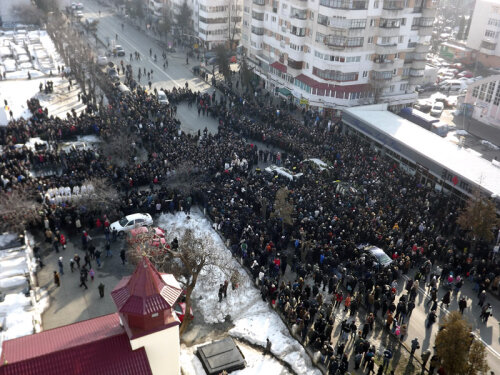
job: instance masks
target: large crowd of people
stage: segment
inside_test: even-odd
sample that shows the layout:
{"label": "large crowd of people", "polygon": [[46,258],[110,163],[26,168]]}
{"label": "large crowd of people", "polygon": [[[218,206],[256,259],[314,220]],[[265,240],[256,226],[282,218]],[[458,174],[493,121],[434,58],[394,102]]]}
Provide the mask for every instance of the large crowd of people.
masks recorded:
{"label": "large crowd of people", "polygon": [[[345,133],[341,122],[334,123],[305,110],[301,116],[269,103],[263,98],[245,96],[226,88],[222,94],[203,94],[186,88],[166,90],[170,105],[159,103],[154,93],[139,89],[125,96],[116,89],[105,90],[110,104],[61,119],[52,116],[34,100],[28,102],[32,118],[11,120],[7,127],[0,127],[0,195],[20,188],[31,191],[43,205],[40,224],[43,229],[44,218],[52,231],[91,228],[106,214],[110,221],[133,212],[155,213],[188,209],[192,205],[203,207],[236,256],[241,258],[258,283],[263,299],[273,304],[301,337],[304,343],[321,352],[321,359],[331,373],[346,372],[348,364],[344,346],[350,335],[355,338],[355,365],[373,370],[373,346],[367,338],[378,316],[389,329],[404,336],[420,282],[437,285],[437,279],[458,284],[464,279],[474,280],[478,294],[498,284],[499,269],[488,244],[480,244],[474,255],[464,250],[471,245],[456,225],[460,202],[420,184],[417,178],[400,169],[394,161],[382,155],[361,140]],[[90,210],[70,196],[96,178],[105,178],[110,187],[119,190],[122,202],[118,207]],[[218,120],[218,133],[212,134],[205,130],[193,135],[182,131],[176,114],[179,103],[187,103],[200,117],[211,116]],[[353,317],[363,306],[366,315],[360,328],[347,315],[341,326],[341,339],[335,349],[331,340],[335,311],[343,308]],[[113,143],[118,133],[130,134],[131,143],[122,145],[129,156],[119,164],[107,155],[106,147]],[[61,149],[60,144],[84,135],[94,135],[104,140],[97,148]],[[387,268],[374,262],[361,244],[372,244],[385,250],[393,261]],[[260,166],[272,162],[302,175],[298,179],[262,172]],[[287,204],[293,208],[287,221],[278,212],[276,194],[285,189]],[[417,268],[417,276],[406,285],[406,292],[398,295],[396,291],[400,276]],[[325,170],[306,160],[317,157],[329,165]],[[45,142],[30,147],[25,145],[34,136]],[[126,67],[129,86],[133,80],[132,68]],[[277,151],[260,148],[253,142],[263,143]],[[293,279],[284,278],[288,266]],[[183,174],[193,178],[177,179]]]}

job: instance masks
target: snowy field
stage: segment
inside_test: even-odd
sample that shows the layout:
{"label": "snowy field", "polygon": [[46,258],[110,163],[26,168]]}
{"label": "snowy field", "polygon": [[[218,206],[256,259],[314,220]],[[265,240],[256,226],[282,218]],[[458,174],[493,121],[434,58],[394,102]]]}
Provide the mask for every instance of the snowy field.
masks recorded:
{"label": "snowy field", "polygon": [[[0,351],[3,340],[11,339],[31,334],[41,330],[41,314],[47,309],[49,302],[49,297],[46,290],[40,289],[39,294],[40,300],[33,305],[35,298],[33,290],[31,296],[26,297],[23,291],[27,285],[27,276],[31,271],[35,269],[36,265],[29,249],[25,248],[20,250],[0,250],[0,292],[5,298],[0,304],[0,320],[4,328],[0,333]],[[2,235],[0,238],[0,247],[9,242],[9,235]]]}
{"label": "snowy field", "polygon": [[[224,282],[225,278],[222,272],[218,270],[209,274],[202,274],[193,293],[193,297],[197,302],[197,310],[194,311],[195,319],[203,319],[207,324],[225,321],[225,317],[229,315],[234,326],[228,333],[235,338],[241,337],[264,348],[268,337],[272,343],[272,354],[289,364],[297,374],[322,374],[319,370],[314,366],[303,348],[290,334],[288,329],[276,312],[272,310],[268,304],[263,302],[260,293],[244,270],[239,271],[242,277],[238,288],[234,291],[229,286],[227,297],[219,304],[218,299],[218,289],[220,284]],[[231,260],[237,268],[241,268],[219,236],[213,229],[209,221],[198,211],[193,211],[189,219],[182,213],[161,215],[157,224],[166,230],[169,242],[175,237],[180,237],[188,229],[192,230],[196,237],[201,238],[209,237],[216,245],[224,256]],[[187,359],[194,356],[184,353],[183,357],[187,362],[182,365],[196,369],[196,361]],[[192,370],[191,374],[200,374],[196,371]],[[263,372],[249,372],[248,374],[259,373]],[[268,371],[264,373],[273,373]]]}

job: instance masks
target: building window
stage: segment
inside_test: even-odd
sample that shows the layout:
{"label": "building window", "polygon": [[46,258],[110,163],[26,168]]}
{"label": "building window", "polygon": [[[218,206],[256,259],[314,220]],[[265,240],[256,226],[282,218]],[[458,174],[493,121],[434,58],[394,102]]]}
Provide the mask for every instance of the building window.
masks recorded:
{"label": "building window", "polygon": [[406,91],[406,90],[408,86],[408,84],[404,83],[402,84],[400,84],[400,91]]}
{"label": "building window", "polygon": [[330,80],[339,82],[356,81],[358,78],[358,73],[356,72],[344,73],[340,71],[332,70],[324,70],[314,67],[313,68],[313,74],[321,78],[326,80]]}
{"label": "building window", "polygon": [[363,78],[367,78],[368,76],[368,71],[363,71],[362,76]]}
{"label": "building window", "polygon": [[495,31],[487,30],[485,32],[485,37],[490,38],[494,38],[495,36]]}
{"label": "building window", "polygon": [[379,7],[379,0],[375,0],[374,3],[374,9],[378,9]]}
{"label": "building window", "polygon": [[404,41],[404,36],[400,35],[402,36],[399,36],[398,43],[403,43]]}
{"label": "building window", "polygon": [[328,17],[324,15],[318,14],[317,23],[325,26],[328,26]]}
{"label": "building window", "polygon": [[491,18],[488,20],[488,24],[489,26],[500,27],[500,20],[498,19]]}
{"label": "building window", "polygon": [[489,103],[491,103],[492,98],[496,82],[493,82],[493,81],[489,83],[488,86],[486,97],[486,101]]}
{"label": "building window", "polygon": [[482,84],[480,87],[479,100],[484,100],[485,98],[486,91],[487,85],[488,84]]}
{"label": "building window", "polygon": [[[475,98],[477,98],[479,93],[479,86],[475,86],[472,92],[472,96]],[[498,96],[498,92],[497,90],[497,94]]]}
{"label": "building window", "polygon": [[373,37],[368,37],[367,42],[369,44],[373,44]]}
{"label": "building window", "polygon": [[[499,83],[495,96],[494,101],[494,105],[497,106],[500,104],[500,85]],[[477,98],[477,94],[476,92],[476,96]],[[474,92],[473,95],[474,97]]]}

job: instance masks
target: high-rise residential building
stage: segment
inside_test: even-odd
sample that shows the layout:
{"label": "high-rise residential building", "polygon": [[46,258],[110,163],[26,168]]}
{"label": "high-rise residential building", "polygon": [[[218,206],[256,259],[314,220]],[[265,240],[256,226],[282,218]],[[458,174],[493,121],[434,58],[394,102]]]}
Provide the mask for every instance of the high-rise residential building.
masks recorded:
{"label": "high-rise residential building", "polygon": [[430,43],[437,4],[434,0],[244,0],[242,42],[247,60],[254,70],[266,83],[267,88],[293,98],[296,102],[318,110],[346,107],[377,102],[388,102],[391,107],[403,107],[416,100],[415,86],[423,81],[426,58]]}
{"label": "high-rise residential building", "polygon": [[[241,36],[241,25],[243,9],[243,0],[187,0],[188,5],[192,11],[192,35],[196,37],[203,44],[206,49],[211,49],[219,44],[231,45],[235,48],[239,43]],[[176,16],[179,12],[184,0],[166,0],[172,12],[174,20]]]}
{"label": "high-rise residential building", "polygon": [[473,49],[476,53],[473,59],[485,66],[490,67],[500,67],[500,0],[476,0],[468,36],[467,41],[467,47]]}

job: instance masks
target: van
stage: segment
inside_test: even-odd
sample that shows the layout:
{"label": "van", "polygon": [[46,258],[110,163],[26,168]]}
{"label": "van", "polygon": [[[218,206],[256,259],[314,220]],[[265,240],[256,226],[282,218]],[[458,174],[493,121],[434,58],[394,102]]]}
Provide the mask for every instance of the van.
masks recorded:
{"label": "van", "polygon": [[467,84],[464,82],[460,80],[446,80],[440,84],[440,91],[444,91],[457,92],[462,90],[466,88]]}
{"label": "van", "polygon": [[373,263],[378,265],[383,268],[387,267],[388,266],[392,263],[392,259],[381,249],[377,247],[372,245],[369,245],[364,247],[364,251],[367,256],[373,261]]}

